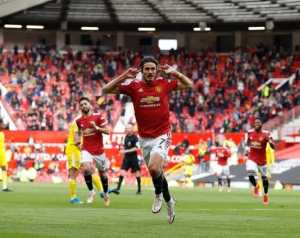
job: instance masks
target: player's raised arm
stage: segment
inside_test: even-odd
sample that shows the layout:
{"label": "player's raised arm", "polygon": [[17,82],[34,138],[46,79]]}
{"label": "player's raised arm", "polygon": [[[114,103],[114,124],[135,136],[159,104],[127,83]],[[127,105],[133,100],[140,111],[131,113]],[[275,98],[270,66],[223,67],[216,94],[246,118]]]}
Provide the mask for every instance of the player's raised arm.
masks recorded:
{"label": "player's raised arm", "polygon": [[161,67],[160,65],[160,70],[167,74],[168,75],[170,75],[174,77],[179,81],[178,85],[176,89],[179,90],[191,88],[193,87],[193,83],[192,80],[182,73],[181,73],[169,65],[162,65]]}
{"label": "player's raised arm", "polygon": [[119,92],[119,90],[118,86],[127,79],[134,79],[139,71],[138,69],[134,68],[128,68],[128,69],[118,76],[108,83],[103,87],[102,92],[105,94],[115,94]]}

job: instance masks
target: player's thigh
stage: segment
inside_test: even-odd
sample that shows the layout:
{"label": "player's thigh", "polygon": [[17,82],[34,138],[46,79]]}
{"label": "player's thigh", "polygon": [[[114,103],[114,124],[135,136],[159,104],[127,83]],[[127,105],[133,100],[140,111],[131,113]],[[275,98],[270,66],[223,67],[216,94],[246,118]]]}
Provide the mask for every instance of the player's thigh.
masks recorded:
{"label": "player's thigh", "polygon": [[170,138],[168,134],[163,134],[165,135],[160,136],[157,138],[153,139],[152,144],[152,148],[150,154],[150,158],[153,157],[154,154],[157,154],[163,158],[163,160],[167,160],[168,153],[170,142]]}
{"label": "player's thigh", "polygon": [[134,174],[135,173],[138,171],[140,171],[140,167],[139,162],[137,157],[133,157],[131,161],[131,166],[130,164],[131,170]]}
{"label": "player's thigh", "polygon": [[150,155],[152,147],[150,141],[151,143],[151,140],[147,138],[148,139],[144,138],[140,138],[140,145],[142,152],[143,157],[146,164],[147,166],[148,164],[150,159]]}
{"label": "player's thigh", "polygon": [[258,172],[258,168],[257,163],[252,160],[248,159],[246,162],[246,169],[248,173],[249,174],[256,173]]}
{"label": "player's thigh", "polygon": [[83,170],[85,173],[88,172],[92,173],[94,172],[93,159],[93,155],[92,155],[87,151],[83,150],[82,152],[81,150],[81,158],[80,162]]}
{"label": "player's thigh", "polygon": [[262,165],[264,166],[258,166],[258,171],[260,172],[261,176],[263,176],[267,177],[268,175],[268,170],[267,165]]}
{"label": "player's thigh", "polygon": [[142,152],[146,165],[150,165],[149,164],[151,157],[153,157],[153,154],[156,154],[164,159],[168,158],[167,157],[167,154],[170,141],[170,139],[169,135],[165,134],[155,138],[140,138],[139,143],[140,141],[140,146],[142,150]]}
{"label": "player's thigh", "polygon": [[109,167],[109,163],[105,156],[103,155],[105,154],[100,154],[102,155],[94,155],[93,158],[95,162],[96,166],[96,167],[99,171],[100,172],[102,173],[107,171]]}
{"label": "player's thigh", "polygon": [[222,166],[222,176],[227,177],[231,176],[230,175],[230,170],[228,165],[224,165],[226,166]]}
{"label": "player's thigh", "polygon": [[0,168],[7,168],[7,162],[4,154],[0,153]]}
{"label": "player's thigh", "polygon": [[185,166],[184,170],[185,168],[184,172],[185,176],[192,176],[193,172],[193,166],[189,165]]}
{"label": "player's thigh", "polygon": [[163,135],[158,137],[154,139],[152,139],[150,146],[151,146],[150,157],[149,161],[148,166],[150,166],[154,164],[155,166],[159,164],[162,166],[164,165],[167,160],[169,146],[170,142],[170,138],[169,135],[165,134]]}
{"label": "player's thigh", "polygon": [[222,166],[218,164],[215,166],[215,172],[218,177],[222,175]]}
{"label": "player's thigh", "polygon": [[79,170],[81,163],[80,159],[81,157],[80,151],[78,150],[73,150],[75,151],[71,151],[66,154],[67,158],[67,161],[68,169],[74,168],[78,170]]}
{"label": "player's thigh", "polygon": [[128,158],[124,157],[124,160],[123,158],[121,169],[127,171],[129,170],[130,166],[130,160],[129,162]]}

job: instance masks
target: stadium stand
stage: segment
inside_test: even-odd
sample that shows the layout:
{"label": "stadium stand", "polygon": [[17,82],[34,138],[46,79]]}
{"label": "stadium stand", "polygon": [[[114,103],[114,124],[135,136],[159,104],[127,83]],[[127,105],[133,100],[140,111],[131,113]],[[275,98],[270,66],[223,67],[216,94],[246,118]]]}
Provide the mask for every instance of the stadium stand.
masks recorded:
{"label": "stadium stand", "polygon": [[[44,45],[39,45],[28,48],[25,48],[23,53],[19,53],[16,46],[14,53],[10,52],[4,53],[1,58],[1,80],[9,91],[4,96],[5,100],[10,106],[13,118],[19,121],[18,125],[22,126],[22,121],[27,123],[25,127],[19,129],[38,130],[66,130],[68,123],[72,121],[78,112],[78,99],[84,92],[90,95],[99,95],[101,84],[107,79],[108,75],[113,76],[116,70],[115,66],[115,62],[111,60],[109,55],[102,63],[95,55],[67,52],[61,55],[53,49],[48,48]],[[114,110],[109,110],[114,101],[114,97],[107,97],[107,102],[104,109],[111,124],[120,112],[120,103],[114,103]],[[93,62],[90,62],[90,56],[95,57]],[[104,74],[104,67],[107,67]]]}
{"label": "stadium stand", "polygon": [[108,0],[102,1],[90,0],[84,1],[80,0],[58,1],[41,1],[39,3],[48,2],[42,5],[32,8],[22,12],[22,11],[9,17],[10,21],[21,20],[25,22],[36,19],[40,22],[48,21],[53,23],[61,22],[62,19],[72,23],[86,22],[93,23],[104,23],[108,24],[115,23],[123,23],[127,24],[134,23],[158,23],[193,24],[200,22],[215,23],[221,21],[225,23],[235,22],[239,23],[244,22],[262,22],[271,19],[278,22],[283,21],[297,21],[300,17],[298,13],[300,6],[300,1],[278,0],[215,0],[187,0],[183,1],[177,0],[173,1],[169,0],[145,0],[141,1],[135,0],[130,0],[125,2],[120,0]]}
{"label": "stadium stand", "polygon": [[[17,128],[27,132],[12,132],[8,138],[19,154],[17,158],[22,166],[30,135],[34,137],[37,148],[31,148],[32,152],[42,154],[46,152],[54,156],[46,159],[57,165],[47,167],[59,167],[58,161],[63,160],[63,144],[68,123],[72,121],[79,111],[77,103],[79,97],[84,93],[95,96],[94,101],[106,115],[112,127],[125,118],[124,105],[129,98],[121,96],[101,96],[101,90],[103,85],[130,66],[138,66],[143,56],[150,54],[158,58],[161,64],[169,64],[177,68],[192,79],[195,86],[193,90],[184,93],[174,92],[170,99],[173,140],[170,152],[171,166],[181,161],[179,157],[189,149],[193,152],[197,162],[204,164],[202,170],[208,172],[210,158],[207,149],[215,143],[215,137],[222,136],[234,141],[236,153],[235,161],[240,165],[244,163],[243,150],[243,132],[249,129],[255,115],[259,115],[268,129],[278,128],[283,132],[289,120],[300,116],[300,85],[299,74],[300,60],[299,56],[300,36],[298,23],[300,15],[300,1],[294,0],[144,0],[85,0],[25,1],[31,5],[24,7],[18,5],[14,12],[7,11],[3,16],[1,11],[10,0],[0,0],[0,66],[1,108],[4,106]],[[119,149],[123,134],[116,130],[107,139],[105,144],[109,158],[113,161],[120,161]],[[159,40],[171,38],[178,41],[178,50],[159,51]],[[287,147],[299,139],[299,131],[286,131],[283,136],[289,136],[291,140],[279,142],[281,148]],[[299,148],[295,147],[283,154],[286,159],[297,155]],[[155,32],[137,32],[139,26],[157,27]],[[42,24],[44,28],[40,31],[26,28],[30,24]],[[265,30],[261,32],[249,32],[248,26],[261,26]],[[98,30],[93,32],[82,31],[81,26],[96,26]],[[47,132],[46,140],[52,135],[61,136],[59,142],[57,137],[50,142],[41,140]],[[6,29],[5,24],[20,24],[18,29]],[[201,146],[201,139],[204,147],[202,155],[197,151]],[[182,147],[184,140],[189,140],[190,146]],[[27,168],[32,166],[33,158],[29,158]],[[174,155],[176,148],[180,148],[179,153]],[[49,168],[51,173],[57,169]],[[222,42],[227,47],[220,47]],[[295,119],[293,123],[300,124]],[[128,114],[133,115],[132,109]],[[24,1],[13,0],[20,3]]]}
{"label": "stadium stand", "polygon": [[[277,91],[272,89],[272,85],[266,86],[259,92],[257,88],[271,77],[287,77],[293,74],[299,65],[300,59],[296,56],[288,54],[282,50],[271,49],[262,45],[256,48],[244,50],[238,48],[232,54],[218,55],[206,50],[200,53],[187,53],[183,51],[170,51],[168,55],[157,53],[161,64],[167,63],[178,68],[189,76],[195,82],[195,90],[185,93],[174,93],[171,98],[171,119],[173,132],[191,132],[209,130],[213,129],[217,132],[231,132],[249,129],[253,113],[257,112],[265,122],[300,104],[299,77],[296,77],[294,84]],[[92,95],[101,96],[101,86],[129,66],[137,66],[142,56],[137,52],[120,52],[100,54],[96,52],[77,52],[70,50],[64,53],[60,52],[46,45],[41,44],[23,48],[24,52],[15,47],[13,52],[6,52],[1,57],[1,81],[7,87],[8,91],[4,97],[11,110],[13,118],[25,121],[27,130],[64,130],[76,115],[78,108],[77,101],[84,91]],[[108,114],[109,122],[114,123],[120,114],[121,102],[112,96],[106,99],[105,110]]]}

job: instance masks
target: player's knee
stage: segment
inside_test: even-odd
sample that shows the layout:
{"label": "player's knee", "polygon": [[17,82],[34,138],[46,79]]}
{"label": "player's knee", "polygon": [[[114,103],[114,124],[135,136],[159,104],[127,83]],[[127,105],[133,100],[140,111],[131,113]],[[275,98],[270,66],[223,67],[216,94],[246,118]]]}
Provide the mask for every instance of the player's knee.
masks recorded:
{"label": "player's knee", "polygon": [[75,172],[74,168],[71,168],[69,171],[69,178],[74,179],[76,178],[76,170]]}
{"label": "player's knee", "polygon": [[93,173],[91,170],[87,169],[86,168],[83,172],[83,175],[86,176],[92,175]]}
{"label": "player's knee", "polygon": [[135,171],[135,176],[138,177],[142,176],[141,175],[139,171],[137,171],[136,173]]}
{"label": "player's knee", "polygon": [[151,175],[153,177],[159,176],[161,172],[160,169],[160,167],[155,164],[150,164],[148,168]]}
{"label": "player's knee", "polygon": [[255,171],[250,170],[248,171],[247,171],[249,178],[251,176],[255,177],[256,173]]}
{"label": "player's knee", "polygon": [[268,180],[267,176],[263,175],[262,178],[263,181],[268,181]]}
{"label": "player's knee", "polygon": [[125,176],[126,175],[126,171],[125,170],[121,170],[120,173],[121,176]]}
{"label": "player's knee", "polygon": [[100,171],[99,169],[99,173],[100,177],[108,177],[107,171]]}

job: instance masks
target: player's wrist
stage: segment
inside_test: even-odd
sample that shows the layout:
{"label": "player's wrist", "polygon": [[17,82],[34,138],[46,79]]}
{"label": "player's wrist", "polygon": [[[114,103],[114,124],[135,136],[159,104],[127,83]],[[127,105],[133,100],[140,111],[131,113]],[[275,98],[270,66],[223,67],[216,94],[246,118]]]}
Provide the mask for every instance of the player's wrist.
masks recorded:
{"label": "player's wrist", "polygon": [[127,75],[123,74],[119,76],[117,80],[117,83],[122,83],[126,78],[126,76]]}
{"label": "player's wrist", "polygon": [[182,78],[183,76],[184,75],[176,70],[175,70],[170,74],[173,76],[177,78]]}

